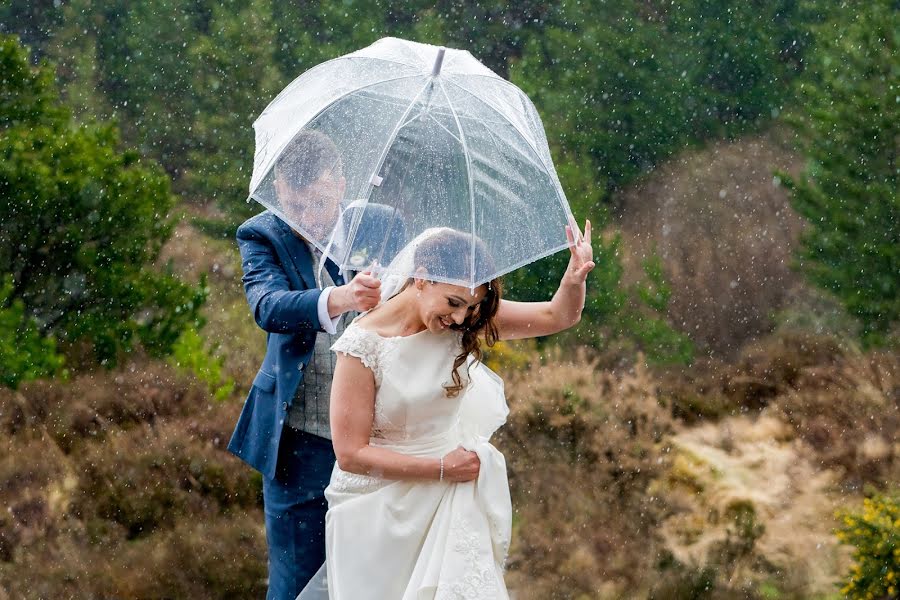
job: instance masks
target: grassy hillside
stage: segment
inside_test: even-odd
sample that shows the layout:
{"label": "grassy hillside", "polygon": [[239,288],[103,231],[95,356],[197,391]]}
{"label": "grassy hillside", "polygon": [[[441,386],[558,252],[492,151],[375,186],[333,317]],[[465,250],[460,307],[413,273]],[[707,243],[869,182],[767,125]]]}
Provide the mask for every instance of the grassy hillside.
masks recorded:
{"label": "grassy hillside", "polygon": [[[490,353],[491,363],[505,376],[512,415],[496,441],[507,457],[515,507],[514,538],[508,581],[520,600],[583,598],[831,598],[850,565],[848,551],[833,534],[836,507],[858,505],[863,495],[900,480],[900,357],[889,353],[862,353],[841,338],[800,322],[786,321],[766,335],[766,327],[729,332],[721,307],[730,305],[731,287],[703,284],[710,331],[698,331],[735,349],[683,368],[647,368],[641,356],[624,355],[614,348],[567,350],[508,344]],[[213,400],[208,387],[180,368],[139,357],[116,370],[82,374],[69,381],[38,381],[0,392],[0,420],[6,449],[0,462],[0,499],[8,509],[0,519],[0,598],[241,598],[261,596],[265,587],[265,542],[259,476],[224,450],[245,393],[262,356],[264,336],[252,322],[241,291],[239,258],[232,240],[205,236],[184,220],[161,257],[190,278],[207,273],[210,289],[204,333],[206,348],[238,385],[225,401]],[[759,138],[686,155],[626,194],[621,221],[627,233],[626,249],[636,255],[657,232],[649,223],[691,226],[688,209],[711,215],[706,233],[672,246],[667,261],[697,245],[697,273],[718,277],[764,278],[782,272],[781,288],[793,277],[776,259],[757,269],[748,256],[786,255],[795,222],[786,214],[783,227],[765,220],[782,193],[771,186],[770,165],[791,165]],[[706,263],[722,240],[714,223],[735,215],[727,260],[735,272],[719,272]],[[746,296],[763,313],[791,306],[790,299],[762,290]],[[658,221],[655,206],[669,197],[692,203]],[[678,279],[684,298],[701,297],[697,278]],[[746,190],[726,212],[719,191]],[[768,229],[772,237],[736,235],[750,226]],[[731,183],[705,181],[731,171]],[[753,245],[766,238],[771,249]]]}
{"label": "grassy hillside", "polygon": [[511,578],[524,598],[837,598],[838,583],[850,566],[848,551],[831,532],[838,525],[834,509],[858,505],[863,492],[886,488],[900,479],[900,369],[900,357],[890,354],[859,354],[833,338],[785,332],[745,348],[733,363],[708,361],[683,372],[652,371],[638,360],[633,367],[610,370],[586,355],[537,357],[526,370],[505,373],[512,415],[499,440],[510,468],[517,517]]}
{"label": "grassy hillside", "polygon": [[236,402],[214,403],[204,389],[164,364],[140,361],[116,371],[83,375],[70,382],[30,382],[16,391],[0,390],[0,421],[5,445],[0,465],[0,500],[7,509],[0,521],[0,598],[233,598],[260,597],[265,587],[265,550],[259,479],[224,450],[240,406]]}

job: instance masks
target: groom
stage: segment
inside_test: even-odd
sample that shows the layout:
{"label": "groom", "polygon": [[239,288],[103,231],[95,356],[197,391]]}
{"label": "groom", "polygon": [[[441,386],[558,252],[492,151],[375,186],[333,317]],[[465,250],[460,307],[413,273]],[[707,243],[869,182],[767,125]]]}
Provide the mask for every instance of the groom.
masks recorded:
{"label": "groom", "polygon": [[[269,571],[268,599],[294,599],[325,560],[325,516],[327,505],[324,495],[335,459],[330,437],[329,399],[335,359],[330,347],[354,312],[372,309],[380,299],[380,281],[363,272],[346,282],[331,259],[323,259],[317,248],[273,213],[267,210],[242,224],[237,231],[246,297],[256,323],[267,332],[267,351],[227,448],[262,474]],[[355,247],[385,248],[384,256],[392,256],[403,242],[403,225],[389,208],[375,204],[340,212],[345,183],[340,156],[332,141],[320,132],[308,131],[296,135],[275,165],[274,190],[283,215],[302,226],[317,240],[326,239],[332,227],[349,225],[354,210],[366,210],[367,231],[374,239],[357,241]]]}

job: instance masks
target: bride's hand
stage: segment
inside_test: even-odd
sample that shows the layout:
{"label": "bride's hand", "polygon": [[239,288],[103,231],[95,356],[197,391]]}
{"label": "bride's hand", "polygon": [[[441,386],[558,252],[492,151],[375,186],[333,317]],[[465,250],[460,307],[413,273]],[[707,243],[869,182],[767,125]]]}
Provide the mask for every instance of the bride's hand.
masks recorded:
{"label": "bride's hand", "polygon": [[475,480],[478,476],[480,468],[480,461],[477,454],[460,447],[443,456],[444,469],[443,473],[445,481],[457,483]]}
{"label": "bride's hand", "polygon": [[588,274],[595,266],[593,259],[593,249],[591,244],[592,230],[590,221],[586,220],[583,236],[576,224],[573,231],[571,224],[565,227],[571,255],[570,262],[562,280],[578,284],[584,283]]}

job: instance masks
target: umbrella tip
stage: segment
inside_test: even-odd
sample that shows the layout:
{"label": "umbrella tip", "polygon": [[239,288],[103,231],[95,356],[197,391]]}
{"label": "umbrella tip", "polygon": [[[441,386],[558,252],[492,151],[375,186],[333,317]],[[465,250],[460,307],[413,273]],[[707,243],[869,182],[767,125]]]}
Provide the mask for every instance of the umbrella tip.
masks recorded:
{"label": "umbrella tip", "polygon": [[440,72],[446,49],[444,47],[440,47],[433,67],[432,76],[437,76]]}

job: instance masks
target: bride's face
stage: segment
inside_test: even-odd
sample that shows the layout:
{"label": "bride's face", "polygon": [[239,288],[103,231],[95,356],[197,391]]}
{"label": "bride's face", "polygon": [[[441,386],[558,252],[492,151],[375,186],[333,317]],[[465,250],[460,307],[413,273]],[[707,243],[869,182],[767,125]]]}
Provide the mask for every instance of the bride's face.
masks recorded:
{"label": "bride's face", "polygon": [[484,297],[487,291],[486,285],[482,285],[475,289],[474,296],[469,288],[443,283],[433,283],[423,280],[415,280],[417,306],[423,322],[429,330],[435,333],[443,333],[455,325],[461,325],[466,318]]}

